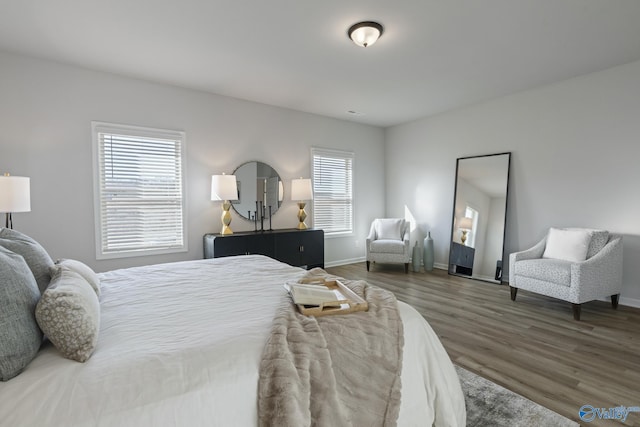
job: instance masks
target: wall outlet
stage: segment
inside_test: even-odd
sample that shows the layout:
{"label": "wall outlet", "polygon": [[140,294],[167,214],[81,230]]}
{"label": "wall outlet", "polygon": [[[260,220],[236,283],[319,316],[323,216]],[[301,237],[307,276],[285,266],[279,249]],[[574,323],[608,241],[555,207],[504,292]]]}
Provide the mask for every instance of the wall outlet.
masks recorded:
{"label": "wall outlet", "polygon": [[359,240],[355,239],[354,241],[354,245],[357,249],[359,246]]}

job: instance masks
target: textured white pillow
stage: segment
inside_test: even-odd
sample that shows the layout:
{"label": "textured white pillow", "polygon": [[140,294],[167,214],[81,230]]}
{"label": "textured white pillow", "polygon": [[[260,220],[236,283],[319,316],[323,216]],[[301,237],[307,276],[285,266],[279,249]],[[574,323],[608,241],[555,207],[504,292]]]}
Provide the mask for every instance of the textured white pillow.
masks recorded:
{"label": "textured white pillow", "polygon": [[404,219],[388,218],[383,219],[378,219],[376,227],[377,239],[396,240],[402,240],[401,235],[405,220]]}
{"label": "textured white pillow", "polygon": [[57,260],[55,265],[50,270],[51,276],[54,276],[60,267],[60,266],[64,266],[77,273],[83,277],[91,286],[99,297],[101,292],[100,284],[100,280],[97,274],[88,266],[80,261],[75,260],[71,259],[63,259],[61,260]]}
{"label": "textured white pillow", "polygon": [[65,358],[85,362],[92,354],[97,344],[100,320],[100,307],[97,295],[89,283],[79,274],[64,266],[60,266],[57,270],[50,283],[37,305],[35,313],[38,324],[44,333]]}
{"label": "textured white pillow", "polygon": [[573,230],[550,228],[543,257],[544,258],[550,258],[576,262],[585,261],[591,239],[592,233],[587,230],[571,229]]}

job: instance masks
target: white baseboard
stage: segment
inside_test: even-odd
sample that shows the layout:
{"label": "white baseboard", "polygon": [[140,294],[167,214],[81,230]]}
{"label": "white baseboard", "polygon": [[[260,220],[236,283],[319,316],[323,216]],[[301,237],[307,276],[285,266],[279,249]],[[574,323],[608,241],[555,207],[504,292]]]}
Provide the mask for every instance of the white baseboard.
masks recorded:
{"label": "white baseboard", "polygon": [[[358,258],[346,259],[333,261],[325,263],[325,267],[329,268],[356,263],[365,262],[367,257],[360,257]],[[447,264],[434,263],[434,268],[443,270],[447,270]]]}
{"label": "white baseboard", "polygon": [[438,263],[434,263],[434,268],[436,268],[442,270],[448,270],[448,265],[446,264]]}
{"label": "white baseboard", "polygon": [[640,308],[640,299],[638,299],[626,297],[621,296],[619,299],[619,304],[622,305],[638,308]]}
{"label": "white baseboard", "polygon": [[333,261],[325,263],[326,268],[339,266],[351,264],[356,263],[364,262],[366,261],[366,257],[360,257],[358,258],[346,259]]}

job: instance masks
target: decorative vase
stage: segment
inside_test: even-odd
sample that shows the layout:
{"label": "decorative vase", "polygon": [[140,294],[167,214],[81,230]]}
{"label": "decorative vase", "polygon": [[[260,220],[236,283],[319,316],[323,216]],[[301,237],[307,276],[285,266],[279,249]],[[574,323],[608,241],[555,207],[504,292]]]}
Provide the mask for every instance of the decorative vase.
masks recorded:
{"label": "decorative vase", "polygon": [[429,231],[426,238],[425,236],[424,242],[423,257],[423,262],[425,271],[429,271],[433,270],[434,264],[434,245],[433,240],[431,236]]}
{"label": "decorative vase", "polygon": [[419,248],[418,243],[416,240],[414,247],[413,246],[412,259],[412,268],[414,272],[419,272],[420,270],[420,264],[421,260],[420,247]]}

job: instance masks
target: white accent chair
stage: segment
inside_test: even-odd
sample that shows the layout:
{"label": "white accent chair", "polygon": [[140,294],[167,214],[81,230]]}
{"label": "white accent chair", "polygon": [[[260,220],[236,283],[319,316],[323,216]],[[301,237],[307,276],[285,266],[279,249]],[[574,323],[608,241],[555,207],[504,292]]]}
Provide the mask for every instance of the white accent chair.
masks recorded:
{"label": "white accent chair", "polygon": [[375,219],[371,225],[370,232],[366,240],[366,265],[367,271],[369,271],[371,262],[392,263],[404,263],[405,267],[405,273],[408,273],[408,269],[410,257],[410,223],[403,219],[399,218],[385,218],[383,219]]}
{"label": "white accent chair", "polygon": [[551,228],[547,236],[533,247],[527,250],[510,254],[509,261],[510,292],[512,301],[515,301],[518,288],[570,302],[572,306],[574,320],[580,320],[581,304],[590,301],[606,297],[611,297],[612,308],[616,309],[622,286],[623,247],[622,236],[609,233],[603,230],[577,229],[578,228],[560,229]]}

